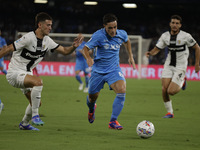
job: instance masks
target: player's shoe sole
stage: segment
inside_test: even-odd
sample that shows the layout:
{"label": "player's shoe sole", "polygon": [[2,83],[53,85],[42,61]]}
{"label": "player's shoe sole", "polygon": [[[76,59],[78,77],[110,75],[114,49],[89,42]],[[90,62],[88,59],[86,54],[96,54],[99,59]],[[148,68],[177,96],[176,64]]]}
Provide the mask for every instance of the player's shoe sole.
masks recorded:
{"label": "player's shoe sole", "polygon": [[174,118],[174,114],[168,113],[162,118]]}
{"label": "player's shoe sole", "polygon": [[39,129],[32,126],[30,124],[26,126],[23,126],[21,122],[19,125],[19,129],[22,130],[30,130],[39,131]]}
{"label": "player's shoe sole", "polygon": [[110,123],[109,121],[109,126],[107,126],[111,129],[122,130],[123,128],[119,123],[118,121],[111,121]]}
{"label": "player's shoe sole", "polygon": [[39,115],[35,115],[37,116],[33,116],[32,119],[32,124],[34,125],[36,125],[41,126],[39,125],[43,126],[44,122],[40,119]]}
{"label": "player's shoe sole", "polygon": [[95,112],[97,105],[95,104],[93,113],[89,113],[88,111],[88,119],[89,123],[93,123],[95,119]]}

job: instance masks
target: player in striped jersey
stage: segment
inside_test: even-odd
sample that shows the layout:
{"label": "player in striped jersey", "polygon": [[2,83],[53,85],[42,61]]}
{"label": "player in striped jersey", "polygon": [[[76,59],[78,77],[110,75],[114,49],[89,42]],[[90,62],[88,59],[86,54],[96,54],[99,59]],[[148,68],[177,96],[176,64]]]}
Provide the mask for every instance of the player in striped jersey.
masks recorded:
{"label": "player in striped jersey", "polygon": [[[151,51],[145,53],[148,58],[151,54],[153,56],[157,54],[158,52],[166,47],[168,47],[169,52],[167,56],[162,74],[162,96],[164,101],[165,109],[166,107],[168,113],[162,118],[173,118],[174,116],[173,111],[172,102],[169,95],[174,95],[176,94],[180,91],[181,87],[184,91],[186,84],[186,80],[185,75],[188,63],[189,49],[190,48],[194,49],[195,51],[195,72],[198,73],[200,69],[199,64],[200,50],[199,46],[194,39],[190,34],[181,30],[180,29],[182,25],[182,19],[181,17],[177,15],[172,15],[171,18],[170,26],[171,30],[166,32],[162,34],[158,41],[156,45]],[[185,83],[184,81],[185,78]]]}
{"label": "player in striped jersey", "polygon": [[0,58],[10,52],[14,52],[13,53],[6,77],[8,81],[12,86],[17,88],[21,88],[23,92],[29,101],[30,102],[26,109],[25,114],[19,126],[20,129],[29,130],[38,130],[38,129],[30,125],[28,121],[32,120],[32,124],[39,125],[43,125],[44,123],[39,116],[39,108],[41,100],[41,94],[43,87],[43,83],[39,76],[33,76],[32,69],[36,67],[38,63],[40,63],[43,58],[48,51],[52,52],[56,51],[64,55],[70,54],[79,46],[83,39],[83,35],[79,35],[74,41],[70,47],[64,47],[54,42],[48,35],[52,28],[52,18],[47,13],[41,12],[36,15],[35,20],[36,30],[28,33],[22,36],[22,37],[6,48],[3,48],[0,52]]}

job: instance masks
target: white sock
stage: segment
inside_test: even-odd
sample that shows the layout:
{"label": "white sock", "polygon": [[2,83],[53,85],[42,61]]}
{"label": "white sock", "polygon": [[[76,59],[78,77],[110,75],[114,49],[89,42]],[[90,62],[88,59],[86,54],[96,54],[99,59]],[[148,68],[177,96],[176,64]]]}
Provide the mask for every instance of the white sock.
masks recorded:
{"label": "white sock", "polygon": [[32,108],[30,104],[29,104],[26,109],[25,112],[25,114],[22,120],[22,124],[26,126],[27,124],[28,126],[30,119],[31,121],[32,115]]}
{"label": "white sock", "polygon": [[168,110],[166,111],[170,113],[173,114],[172,101],[171,100],[167,102],[164,102],[165,108]]}
{"label": "white sock", "polygon": [[32,117],[36,115],[39,115],[39,107],[41,99],[41,94],[43,86],[35,86],[32,88],[31,95],[32,109]]}

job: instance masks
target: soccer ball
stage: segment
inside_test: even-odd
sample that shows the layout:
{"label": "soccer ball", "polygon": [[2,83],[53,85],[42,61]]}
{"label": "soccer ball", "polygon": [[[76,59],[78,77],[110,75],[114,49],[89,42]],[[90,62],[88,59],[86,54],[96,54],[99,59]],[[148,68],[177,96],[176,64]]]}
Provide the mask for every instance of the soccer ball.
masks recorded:
{"label": "soccer ball", "polygon": [[138,124],[136,130],[137,134],[142,138],[149,138],[154,135],[155,129],[153,123],[149,121],[145,120],[144,120]]}

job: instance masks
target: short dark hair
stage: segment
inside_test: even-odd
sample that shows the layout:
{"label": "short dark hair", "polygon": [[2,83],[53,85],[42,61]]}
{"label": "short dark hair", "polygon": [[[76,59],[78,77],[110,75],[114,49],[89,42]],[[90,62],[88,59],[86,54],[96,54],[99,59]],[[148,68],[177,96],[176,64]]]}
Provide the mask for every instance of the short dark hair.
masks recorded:
{"label": "short dark hair", "polygon": [[35,18],[35,27],[38,28],[38,23],[46,20],[52,20],[52,17],[46,13],[45,12],[41,12],[37,14]]}
{"label": "short dark hair", "polygon": [[179,20],[182,25],[182,18],[178,15],[172,15],[171,17],[171,21],[172,19],[176,19]]}
{"label": "short dark hair", "polygon": [[103,24],[105,24],[105,25],[110,22],[117,21],[119,20],[117,18],[114,14],[110,13],[105,15],[104,14],[103,20]]}

